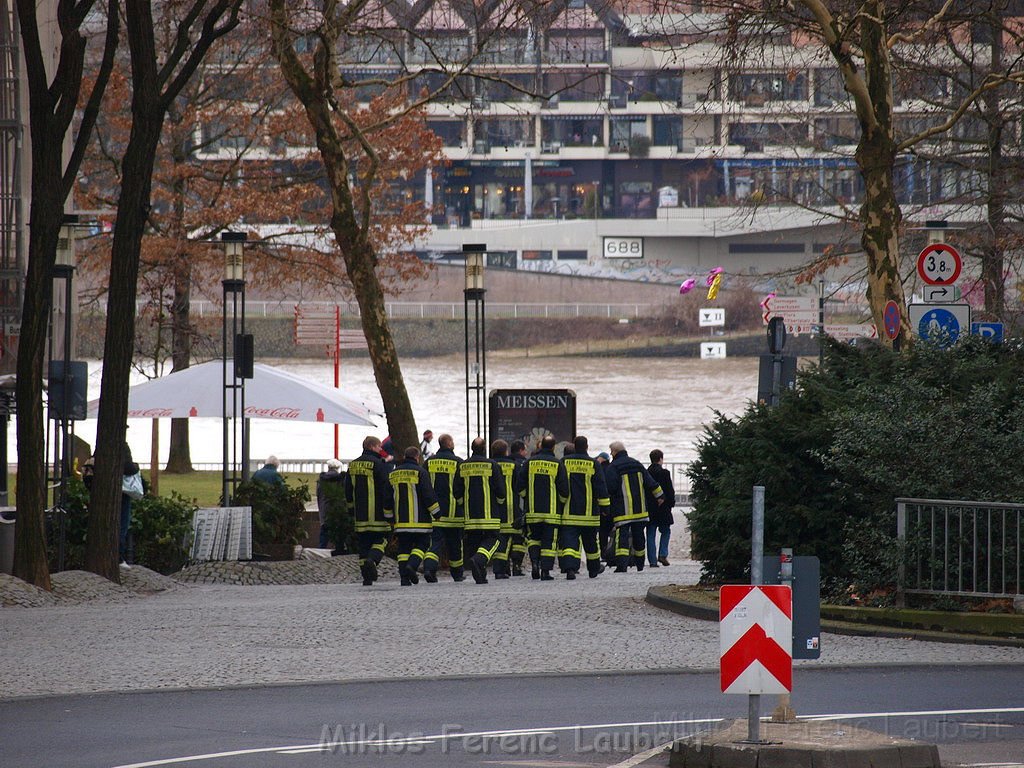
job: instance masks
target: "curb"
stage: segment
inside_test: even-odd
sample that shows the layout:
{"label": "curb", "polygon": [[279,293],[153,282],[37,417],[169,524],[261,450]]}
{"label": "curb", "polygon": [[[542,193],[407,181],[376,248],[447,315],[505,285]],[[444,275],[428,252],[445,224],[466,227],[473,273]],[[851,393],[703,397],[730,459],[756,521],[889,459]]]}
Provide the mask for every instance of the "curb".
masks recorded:
{"label": "curb", "polygon": [[[889,627],[823,620],[820,627],[824,631],[839,635],[919,640],[937,642],[1020,648],[1024,648],[1024,638],[1009,638],[949,633],[937,631]],[[667,587],[654,586],[648,589],[645,600],[649,605],[691,618],[708,621],[719,621],[718,609],[691,603],[666,593]]]}

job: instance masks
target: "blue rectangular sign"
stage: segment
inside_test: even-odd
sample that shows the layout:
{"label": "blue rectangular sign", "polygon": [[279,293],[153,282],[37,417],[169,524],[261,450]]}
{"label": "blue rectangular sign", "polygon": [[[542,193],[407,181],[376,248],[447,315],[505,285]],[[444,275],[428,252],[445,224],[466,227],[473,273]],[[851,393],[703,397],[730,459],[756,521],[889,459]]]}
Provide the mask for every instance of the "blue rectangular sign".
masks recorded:
{"label": "blue rectangular sign", "polygon": [[997,322],[973,322],[971,325],[971,334],[980,336],[994,343],[1002,343],[1004,335],[1004,324]]}

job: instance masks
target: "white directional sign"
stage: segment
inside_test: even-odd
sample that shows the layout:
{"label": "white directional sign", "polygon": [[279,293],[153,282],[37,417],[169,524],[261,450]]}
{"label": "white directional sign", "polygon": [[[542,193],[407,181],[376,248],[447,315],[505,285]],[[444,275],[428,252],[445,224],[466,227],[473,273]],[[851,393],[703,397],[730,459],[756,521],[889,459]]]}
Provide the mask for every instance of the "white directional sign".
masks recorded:
{"label": "white directional sign", "polygon": [[725,308],[701,308],[699,311],[699,327],[709,327],[724,326],[725,322]]}
{"label": "white directional sign", "polygon": [[910,326],[914,333],[924,340],[929,341],[943,347],[952,346],[962,335],[966,335],[970,332],[971,319],[970,305],[964,304],[910,304],[908,308]]}
{"label": "white directional sign", "polygon": [[824,326],[825,334],[839,341],[848,341],[860,338],[865,338],[874,339],[878,338],[877,330],[875,325],[870,323],[864,323],[862,324],[827,324]]}
{"label": "white directional sign", "polygon": [[945,303],[950,303],[961,300],[961,292],[958,286],[933,285],[923,287],[922,291],[923,299],[925,304]]}
{"label": "white directional sign", "polygon": [[726,343],[722,342],[705,342],[700,344],[701,359],[726,359]]}
{"label": "white directional sign", "polygon": [[801,320],[791,321],[788,315],[785,318],[785,326],[788,335],[797,336],[811,333],[816,331],[819,326],[817,318],[810,318]]}
{"label": "white directional sign", "polygon": [[782,316],[789,323],[805,325],[817,323],[819,318],[818,298],[811,296],[769,296],[763,304],[764,310],[762,317],[765,325],[774,317]]}

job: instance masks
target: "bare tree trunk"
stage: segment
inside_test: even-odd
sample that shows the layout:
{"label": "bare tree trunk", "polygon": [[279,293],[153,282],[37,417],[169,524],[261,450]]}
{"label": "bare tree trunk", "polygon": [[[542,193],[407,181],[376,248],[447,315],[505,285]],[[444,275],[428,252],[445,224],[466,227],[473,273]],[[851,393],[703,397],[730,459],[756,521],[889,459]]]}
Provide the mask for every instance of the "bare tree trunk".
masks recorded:
{"label": "bare tree trunk", "polygon": [[139,255],[148,215],[153,167],[161,130],[163,111],[146,93],[148,84],[139,80],[135,84],[132,136],[124,156],[122,186],[119,196],[111,255],[111,269],[97,433],[95,472],[92,488],[85,568],[113,581],[119,581],[118,556],[118,537],[129,383],[133,355]]}
{"label": "bare tree trunk", "polygon": [[864,6],[861,39],[865,69],[864,78],[872,107],[870,120],[864,120],[864,111],[858,110],[861,127],[861,134],[856,153],[856,158],[865,186],[864,199],[861,209],[862,241],[867,263],[867,297],[875,326],[884,329],[884,308],[889,301],[895,301],[901,312],[900,337],[909,339],[911,331],[906,312],[906,303],[899,267],[899,229],[902,218],[901,209],[896,199],[893,178],[896,149],[894,137],[892,76],[885,29],[882,23],[885,2],[870,0]]}
{"label": "bare tree trunk", "polygon": [[[190,314],[191,278],[191,267],[187,258],[181,258],[174,266],[174,293],[171,307],[172,347],[172,372],[184,370],[189,367],[191,360],[192,330]],[[189,420],[185,418],[171,419],[168,460],[166,470],[173,473],[185,473],[193,471],[190,454],[189,433]],[[184,190],[175,194],[176,204],[183,205]]]}
{"label": "bare tree trunk", "polygon": [[[78,113],[78,127],[70,157],[65,157],[62,150],[82,95],[82,74],[87,42],[80,29],[85,18],[93,18],[91,2],[55,4],[60,37],[59,61],[52,61],[53,50],[43,50],[37,5],[29,0],[16,0],[28,92],[32,168],[28,258],[23,298],[16,384],[18,472],[16,502],[19,514],[13,565],[14,575],[48,591],[51,587],[46,551],[45,512],[47,501],[42,400],[43,366],[47,345],[47,331],[53,296],[53,269],[64,210],[87,143],[92,132],[113,63],[118,37],[117,5],[111,0],[107,5],[107,27],[103,42],[103,56],[84,107]],[[47,61],[53,66],[53,78],[50,82]]]}
{"label": "bare tree trunk", "polygon": [[[314,77],[306,71],[291,46],[288,14],[283,0],[273,0],[270,4],[274,55],[290,88],[303,106],[315,136],[330,188],[333,209],[331,223],[337,245],[342,254],[361,314],[361,321],[375,375],[376,383],[382,399],[390,432],[396,451],[418,444],[418,432],[386,314],[383,291],[376,271],[377,255],[369,236],[366,211],[358,212],[349,178],[350,160],[335,121],[330,71],[316,65]],[[355,133],[358,129],[349,122],[346,129]],[[370,205],[364,197],[363,206]],[[326,52],[320,50],[317,59]]]}
{"label": "bare tree trunk", "polygon": [[[353,247],[343,249],[346,266],[360,310],[361,322],[379,391],[381,395],[391,435],[398,456],[408,446],[418,446],[418,432],[386,313],[383,291],[374,267],[376,258],[369,243],[361,238],[354,241]],[[346,241],[345,227],[335,225],[339,218],[336,214],[331,221],[338,243]]]}
{"label": "bare tree trunk", "polygon": [[[1004,131],[1006,120],[1000,101],[1006,89],[991,89],[984,94],[981,103],[987,127],[988,181],[986,208],[988,231],[986,241],[982,249],[982,275],[985,309],[993,320],[1002,320],[1005,310],[1004,253],[1010,232],[1006,219],[1006,207],[1009,196],[1010,182],[1006,159],[1003,153]],[[990,45],[990,71],[997,72],[1003,67],[1003,26],[999,11],[992,9],[981,23],[989,25]]]}

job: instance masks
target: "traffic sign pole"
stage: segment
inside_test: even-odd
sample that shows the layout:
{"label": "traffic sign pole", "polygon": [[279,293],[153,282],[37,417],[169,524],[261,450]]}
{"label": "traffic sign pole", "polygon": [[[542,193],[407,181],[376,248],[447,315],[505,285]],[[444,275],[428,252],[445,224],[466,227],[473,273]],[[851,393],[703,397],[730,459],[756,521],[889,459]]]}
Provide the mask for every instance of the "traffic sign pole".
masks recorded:
{"label": "traffic sign pole", "polygon": [[[751,584],[757,586],[763,584],[764,508],[765,488],[761,486],[753,486],[751,554]],[[749,694],[748,703],[748,741],[752,743],[760,743],[760,694]]]}

